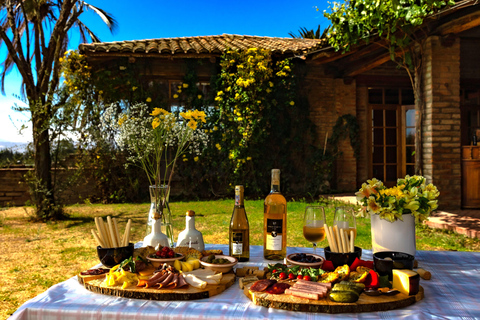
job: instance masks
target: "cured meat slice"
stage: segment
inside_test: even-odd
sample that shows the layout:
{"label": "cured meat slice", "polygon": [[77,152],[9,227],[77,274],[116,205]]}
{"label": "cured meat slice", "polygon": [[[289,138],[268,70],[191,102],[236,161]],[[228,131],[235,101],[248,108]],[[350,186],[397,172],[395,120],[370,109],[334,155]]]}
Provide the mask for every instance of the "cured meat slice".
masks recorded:
{"label": "cured meat slice", "polygon": [[322,294],[326,293],[329,290],[325,287],[315,286],[310,286],[302,284],[296,284],[292,287],[294,288],[308,291],[317,293]]}
{"label": "cured meat slice", "polygon": [[147,279],[146,287],[152,287],[159,283],[160,283],[165,280],[168,276],[168,274],[166,273],[164,274],[160,274],[160,276],[153,279],[151,278],[155,277],[155,275],[151,277],[148,281]]}
{"label": "cured meat slice", "polygon": [[188,284],[185,280],[182,274],[180,274],[178,280],[177,288],[180,288],[184,286],[188,285]]}
{"label": "cured meat slice", "polygon": [[308,281],[302,279],[298,279],[300,280],[297,280],[297,284],[300,285],[314,286],[319,287],[326,287],[327,289],[331,289],[332,285],[331,283],[322,283],[318,282]]}
{"label": "cured meat slice", "polygon": [[276,283],[271,286],[268,287],[265,291],[266,293],[273,294],[282,294],[284,293],[286,289],[290,288],[290,285],[287,283]]}
{"label": "cured meat slice", "polygon": [[308,291],[296,289],[292,287],[292,288],[287,289],[285,290],[285,294],[294,296],[307,299],[314,300],[319,300],[321,296],[317,293],[313,293]]}
{"label": "cured meat slice", "polygon": [[174,276],[171,282],[166,285],[171,286],[173,286],[173,288],[177,287],[179,276],[178,274],[174,274]]}
{"label": "cured meat slice", "polygon": [[167,285],[173,280],[174,274],[175,273],[169,273],[167,277],[161,282],[159,283],[159,287],[161,288],[166,286]]}
{"label": "cured meat slice", "polygon": [[254,282],[250,288],[250,290],[254,291],[258,291],[262,292],[264,291],[270,286],[276,283],[277,283],[277,281],[272,279],[263,279],[255,282]]}

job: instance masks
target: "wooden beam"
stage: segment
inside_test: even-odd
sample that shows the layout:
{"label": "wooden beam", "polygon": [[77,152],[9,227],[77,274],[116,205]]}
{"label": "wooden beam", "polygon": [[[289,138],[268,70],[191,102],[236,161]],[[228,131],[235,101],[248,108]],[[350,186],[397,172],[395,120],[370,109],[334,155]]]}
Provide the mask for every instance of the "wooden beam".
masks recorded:
{"label": "wooden beam", "polygon": [[376,67],[391,60],[390,55],[389,53],[385,53],[370,60],[362,64],[360,63],[355,63],[353,67],[345,69],[343,76],[344,77],[353,77]]}
{"label": "wooden beam", "polygon": [[441,35],[456,34],[470,29],[475,27],[480,26],[480,10],[475,12],[474,12],[457,19],[448,22],[443,24],[436,28],[434,33]]}

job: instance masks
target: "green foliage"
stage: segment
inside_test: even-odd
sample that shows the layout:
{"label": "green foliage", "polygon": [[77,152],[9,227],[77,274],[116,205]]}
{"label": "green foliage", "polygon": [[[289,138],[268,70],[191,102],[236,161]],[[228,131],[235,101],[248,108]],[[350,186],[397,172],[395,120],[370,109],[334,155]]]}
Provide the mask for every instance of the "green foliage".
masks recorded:
{"label": "green foliage", "polygon": [[333,149],[332,154],[336,155],[338,151],[338,142],[342,139],[349,138],[352,147],[354,151],[354,156],[359,160],[360,148],[359,129],[359,125],[356,117],[350,114],[346,114],[339,117],[336,122],[332,130],[332,135],[329,139],[329,143]]}
{"label": "green foliage", "polygon": [[[396,61],[396,49],[407,49],[402,56],[402,63],[411,69],[415,67],[412,55],[413,49],[412,44],[425,34],[416,32],[422,25],[425,18],[447,5],[446,1],[440,0],[389,0],[385,1],[375,0],[351,0],[340,3],[335,2],[330,7],[331,13],[325,12],[324,15],[331,21],[332,27],[329,42],[336,50],[348,51],[356,44],[378,39],[384,40],[393,60]],[[448,5],[456,4],[453,0],[449,0]]]}
{"label": "green foliage", "polygon": [[244,51],[229,50],[222,57],[220,64],[220,72],[216,80],[216,94],[213,107],[205,108],[208,115],[206,127],[210,135],[209,147],[199,159],[201,166],[194,169],[185,163],[186,168],[179,171],[195,178],[192,183],[198,194],[205,196],[205,191],[218,196],[232,194],[235,184],[243,184],[248,195],[262,197],[268,192],[270,184],[270,169],[279,167],[282,171],[283,191],[287,193],[300,194],[307,192],[318,193],[316,176],[311,178],[310,162],[306,156],[314,152],[312,133],[313,127],[308,118],[308,102],[297,97],[297,77],[293,71],[295,67],[291,60],[275,60],[268,50],[252,48]]}

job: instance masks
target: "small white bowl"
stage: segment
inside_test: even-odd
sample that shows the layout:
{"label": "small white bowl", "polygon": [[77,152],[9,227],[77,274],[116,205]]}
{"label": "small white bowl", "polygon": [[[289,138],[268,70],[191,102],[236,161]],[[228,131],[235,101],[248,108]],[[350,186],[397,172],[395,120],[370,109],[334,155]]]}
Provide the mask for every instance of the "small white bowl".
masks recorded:
{"label": "small white bowl", "polygon": [[163,259],[159,258],[153,258],[149,256],[147,256],[147,259],[152,262],[153,266],[156,268],[163,265],[165,263],[166,263],[173,266],[175,260],[180,260],[184,258],[184,255],[179,253],[177,253],[177,254],[181,255],[173,258],[167,258]]}
{"label": "small white bowl", "polygon": [[295,253],[288,255],[286,259],[288,263],[289,264],[293,265],[297,265],[303,267],[321,268],[325,260],[325,258],[321,256],[320,255],[307,253],[306,255],[309,255],[315,257],[313,258],[321,259],[321,261],[312,263],[308,263],[296,261],[292,260],[292,256],[293,257],[299,254],[300,253]]}
{"label": "small white bowl", "polygon": [[238,262],[239,261],[235,258],[230,256],[224,255],[215,255],[215,259],[223,258],[228,260],[232,262],[231,263],[221,264],[214,264],[205,262],[205,260],[209,257],[207,256],[201,258],[200,263],[205,269],[209,269],[212,270],[216,272],[220,272],[225,273],[230,272],[233,268]]}

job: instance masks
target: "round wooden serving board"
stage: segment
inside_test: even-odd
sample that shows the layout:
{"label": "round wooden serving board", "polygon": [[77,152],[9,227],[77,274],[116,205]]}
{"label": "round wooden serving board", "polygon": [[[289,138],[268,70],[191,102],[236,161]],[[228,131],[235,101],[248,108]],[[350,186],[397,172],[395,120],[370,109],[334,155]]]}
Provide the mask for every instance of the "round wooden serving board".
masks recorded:
{"label": "round wooden serving board", "polygon": [[86,289],[93,292],[102,294],[130,298],[152,300],[186,300],[203,299],[220,294],[232,285],[235,281],[235,274],[231,273],[223,274],[222,279],[218,285],[208,285],[203,289],[199,289],[189,285],[188,287],[168,289],[148,288],[132,286],[122,289],[121,286],[108,287],[102,284],[106,275],[96,276],[82,276],[78,275],[78,280],[80,284],[83,284]]}
{"label": "round wooden serving board", "polygon": [[362,293],[358,301],[354,303],[339,303],[331,301],[328,297],[318,300],[311,300],[284,294],[270,294],[262,292],[250,291],[250,284],[244,288],[244,294],[255,304],[261,306],[294,311],[299,311],[321,313],[352,313],[365,312],[386,311],[406,307],[424,298],[424,289],[420,285],[420,291],[416,295],[408,296],[402,293],[392,296],[369,296]]}

